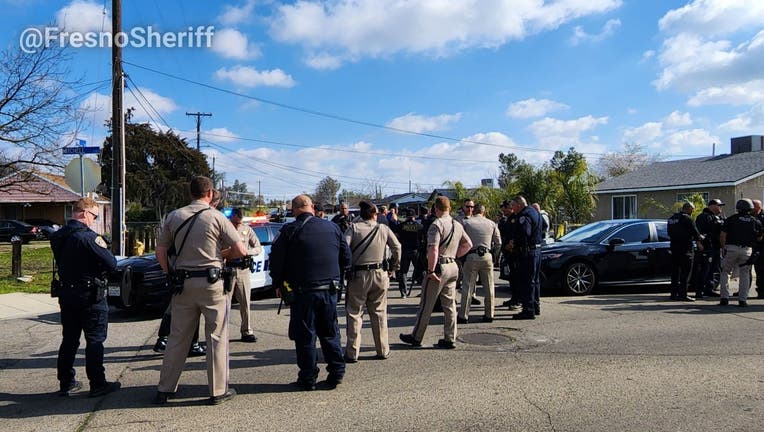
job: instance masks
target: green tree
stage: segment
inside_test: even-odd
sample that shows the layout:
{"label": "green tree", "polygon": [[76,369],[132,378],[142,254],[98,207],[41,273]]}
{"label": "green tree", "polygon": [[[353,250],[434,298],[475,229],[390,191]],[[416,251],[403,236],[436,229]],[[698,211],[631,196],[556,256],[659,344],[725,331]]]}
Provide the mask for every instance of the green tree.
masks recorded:
{"label": "green tree", "polygon": [[341,183],[329,176],[327,176],[320,180],[316,188],[313,198],[315,202],[333,204],[331,205],[337,204],[337,194],[341,187]]}
{"label": "green tree", "polygon": [[594,193],[596,184],[601,181],[599,177],[591,173],[584,156],[571,147],[566,154],[557,150],[550,161],[550,179],[557,188],[557,200],[558,206],[564,208],[566,215],[571,218],[571,222],[582,223],[589,221],[596,206],[596,202]]}
{"label": "green tree", "polygon": [[[188,146],[186,140],[171,131],[159,132],[155,130],[148,124],[125,123],[126,176],[125,193],[126,201],[139,204],[144,209],[152,209],[158,221],[170,211],[187,204],[190,197],[188,191],[188,183],[192,177],[200,175],[211,176],[211,171],[204,154]],[[105,141],[101,159],[102,168],[103,190],[108,191],[111,184],[112,140],[110,135]]]}

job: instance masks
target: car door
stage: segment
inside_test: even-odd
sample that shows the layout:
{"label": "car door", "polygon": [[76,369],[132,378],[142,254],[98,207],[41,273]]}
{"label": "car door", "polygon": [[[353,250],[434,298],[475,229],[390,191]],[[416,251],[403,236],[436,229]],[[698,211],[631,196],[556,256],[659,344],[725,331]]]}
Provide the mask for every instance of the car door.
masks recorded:
{"label": "car door", "polygon": [[267,271],[267,257],[273,237],[272,232],[267,224],[259,224],[255,225],[251,225],[263,249],[261,253],[253,257],[254,264],[253,271],[250,276],[250,286],[253,291],[256,291],[266,286],[270,285],[268,272]]}
{"label": "car door", "polygon": [[652,280],[665,280],[670,278],[671,270],[670,240],[668,234],[666,221],[653,221],[652,224],[654,228],[655,234],[652,250],[648,253],[650,272],[647,277]]}
{"label": "car door", "polygon": [[[603,256],[600,274],[601,282],[626,282],[644,279],[650,271],[649,262],[652,246],[650,225],[648,221],[644,221],[627,225],[617,230],[602,242],[608,250]],[[609,245],[612,239],[618,239],[623,240],[623,244]]]}

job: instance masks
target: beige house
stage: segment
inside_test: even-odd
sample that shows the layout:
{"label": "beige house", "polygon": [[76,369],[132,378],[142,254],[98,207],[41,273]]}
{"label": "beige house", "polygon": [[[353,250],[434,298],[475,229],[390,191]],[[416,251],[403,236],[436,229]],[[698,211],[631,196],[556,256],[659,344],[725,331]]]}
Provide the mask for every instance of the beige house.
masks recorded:
{"label": "beige house", "polygon": [[764,199],[764,141],[760,135],[735,138],[731,139],[731,154],[662,162],[658,162],[626,174],[603,181],[595,188],[598,202],[594,220],[640,218],[665,218],[669,216],[664,208],[671,209],[676,202],[681,201],[690,194],[700,193],[706,202],[716,197],[728,204],[724,213],[730,214],[735,211],[734,204],[739,198]]}

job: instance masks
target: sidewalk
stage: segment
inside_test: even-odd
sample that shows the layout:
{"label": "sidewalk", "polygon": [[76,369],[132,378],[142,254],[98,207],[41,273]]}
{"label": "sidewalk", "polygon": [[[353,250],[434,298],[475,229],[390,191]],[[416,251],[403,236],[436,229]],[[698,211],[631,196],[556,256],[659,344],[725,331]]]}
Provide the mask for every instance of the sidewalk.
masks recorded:
{"label": "sidewalk", "polygon": [[58,312],[59,308],[57,299],[53,298],[48,294],[9,293],[0,295],[0,321],[4,320],[22,318],[41,315]]}

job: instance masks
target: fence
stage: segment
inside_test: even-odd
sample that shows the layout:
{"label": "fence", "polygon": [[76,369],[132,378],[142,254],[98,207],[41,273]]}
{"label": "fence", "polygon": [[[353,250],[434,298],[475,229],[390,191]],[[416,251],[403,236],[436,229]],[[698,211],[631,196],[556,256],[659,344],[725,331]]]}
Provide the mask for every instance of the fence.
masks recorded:
{"label": "fence", "polygon": [[131,256],[139,254],[138,246],[138,242],[142,243],[144,247],[144,251],[151,251],[155,250],[158,233],[160,226],[159,222],[127,222],[126,250],[126,254]]}

